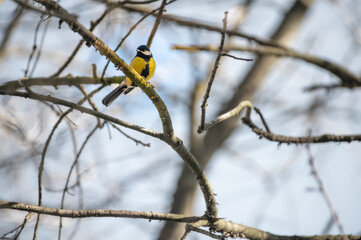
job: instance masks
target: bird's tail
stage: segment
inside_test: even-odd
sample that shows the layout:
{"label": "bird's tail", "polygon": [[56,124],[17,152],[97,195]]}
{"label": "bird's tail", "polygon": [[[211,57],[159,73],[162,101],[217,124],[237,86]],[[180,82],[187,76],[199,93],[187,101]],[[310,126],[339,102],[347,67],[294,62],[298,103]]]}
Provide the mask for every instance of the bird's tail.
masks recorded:
{"label": "bird's tail", "polygon": [[106,106],[108,107],[117,97],[127,89],[127,86],[122,84],[120,85],[108,94],[102,99],[102,103]]}

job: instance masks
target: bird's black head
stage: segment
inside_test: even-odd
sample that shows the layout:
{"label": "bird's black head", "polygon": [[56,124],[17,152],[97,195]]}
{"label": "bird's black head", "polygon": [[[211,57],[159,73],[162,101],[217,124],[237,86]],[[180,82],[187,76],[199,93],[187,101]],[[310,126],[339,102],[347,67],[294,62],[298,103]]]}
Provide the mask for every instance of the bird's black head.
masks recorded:
{"label": "bird's black head", "polygon": [[152,54],[149,48],[145,45],[140,45],[137,49],[137,56],[142,58],[146,60],[149,60],[152,56]]}

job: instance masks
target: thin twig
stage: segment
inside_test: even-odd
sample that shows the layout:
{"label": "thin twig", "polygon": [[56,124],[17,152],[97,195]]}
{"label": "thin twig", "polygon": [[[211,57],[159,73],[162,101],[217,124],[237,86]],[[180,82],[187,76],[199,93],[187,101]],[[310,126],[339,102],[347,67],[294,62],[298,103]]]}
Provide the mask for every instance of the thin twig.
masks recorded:
{"label": "thin twig", "polygon": [[[132,26],[130,28],[126,34],[119,43],[113,51],[115,52],[121,47],[124,42],[133,31],[134,30],[135,30],[137,26],[151,14],[148,14],[144,16],[139,20]],[[103,79],[105,75],[107,69],[111,61],[109,60],[107,60],[107,62],[105,66],[104,67],[101,77],[101,79]],[[156,11],[155,9],[154,12]]]}
{"label": "thin twig", "polygon": [[[196,29],[203,29],[214,32],[222,33],[223,31],[222,27],[215,26],[205,23],[198,19],[185,18],[185,17],[168,14],[163,14],[163,21],[173,22],[179,25],[188,27]],[[271,39],[262,39],[254,35],[246,34],[241,32],[236,29],[231,29],[226,31],[226,33],[229,37],[231,36],[235,36],[247,39],[265,46],[271,46],[281,48],[287,48],[278,42]],[[117,5],[126,10],[140,13],[144,14],[148,14],[151,10],[148,8],[134,6],[122,5]],[[155,13],[151,14],[156,17]]]}
{"label": "thin twig", "polygon": [[[37,52],[34,62],[34,63],[30,72],[29,77],[30,78],[32,77],[35,70],[39,61],[42,51],[42,49],[44,45],[45,38],[50,21],[49,19],[44,19],[46,20],[41,19],[41,21],[46,21],[45,28],[44,26],[42,37],[41,36],[39,47],[36,48]],[[36,44],[34,41],[34,45]]]}
{"label": "thin twig", "polygon": [[213,82],[217,71],[222,54],[224,45],[226,29],[227,29],[227,21],[228,11],[225,11],[225,16],[223,20],[223,29],[221,37],[221,41],[218,49],[218,53],[216,58],[207,88],[207,89],[203,98],[203,101],[201,107],[201,120],[200,125],[198,129],[198,133],[202,132],[204,130],[205,118],[207,103]]}
{"label": "thin twig", "polygon": [[[289,48],[281,48],[266,46],[259,46],[255,47],[249,46],[228,46],[223,49],[226,51],[237,51],[252,52],[261,55],[269,55],[281,57],[288,57],[302,60],[306,62],[310,63],[330,72],[339,78],[342,82],[342,86],[350,88],[359,87],[361,86],[361,78],[357,76],[342,66],[330,61],[312,55],[299,52]],[[205,45],[189,46],[175,45],[171,48],[173,49],[191,51],[217,51],[217,46],[213,44],[211,45]]]}
{"label": "thin twig", "polygon": [[[45,158],[47,151],[48,147],[53,136],[55,131],[63,119],[67,114],[71,112],[72,109],[68,109],[65,113],[62,114],[56,123],[53,127],[44,145],[43,150],[41,156],[41,160],[38,169],[38,205],[41,206],[42,204],[42,180],[44,169],[45,162]],[[40,214],[38,214],[37,217],[36,223],[34,229],[34,235],[33,239],[36,239],[38,227],[40,219]]]}
{"label": "thin twig", "polygon": [[208,231],[195,227],[191,224],[187,224],[186,227],[187,225],[186,230],[187,228],[189,232],[192,231],[197,232],[212,238],[215,239],[219,239],[224,240],[225,238],[225,237],[218,235],[212,233]]}
{"label": "thin twig", "polygon": [[165,6],[167,2],[167,0],[163,0],[158,12],[154,25],[150,34],[147,42],[147,46],[150,48],[154,37],[159,25],[161,21],[163,12],[164,12]]}
{"label": "thin twig", "polygon": [[[149,16],[156,12],[160,10],[160,8],[157,8],[147,14],[146,14],[140,19],[132,26],[130,28],[126,34],[122,39],[114,50],[115,53],[120,47],[121,47],[124,42],[128,37],[136,28],[137,26]],[[107,63],[104,68],[102,74],[101,79],[103,79],[105,75],[105,73],[110,63],[110,60],[108,60]],[[165,4],[167,5],[172,3],[177,0],[172,0]],[[114,4],[116,5],[111,5],[114,7],[118,6],[120,4]]]}
{"label": "thin twig", "polygon": [[202,132],[207,130],[223,121],[228,119],[237,115],[241,112],[242,109],[247,108],[246,118],[249,119],[249,117],[252,107],[253,107],[251,102],[247,100],[244,101],[240,102],[236,107],[225,113],[219,116],[215,119],[211,121],[208,123],[204,124],[204,130],[203,128],[201,132],[199,128],[198,131],[198,133],[202,133]]}
{"label": "thin twig", "polygon": [[9,25],[5,28],[3,33],[3,37],[0,44],[0,59],[6,51],[6,47],[9,40],[11,36],[19,22],[24,11],[24,7],[22,6],[18,6],[12,15],[12,19],[9,23]]}
{"label": "thin twig", "polygon": [[14,229],[8,232],[3,234],[0,238],[1,239],[7,239],[6,236],[13,233],[18,230],[19,230],[14,237],[13,237],[10,239],[16,240],[18,239],[21,233],[25,226],[28,221],[34,214],[33,212],[29,212],[25,217],[22,224],[21,224]]}
{"label": "thin twig", "polygon": [[98,111],[98,109],[94,102],[93,102],[91,98],[88,94],[84,88],[80,83],[78,86],[77,84],[77,88],[84,94],[84,96],[88,102],[92,107],[94,110]]}
{"label": "thin twig", "polygon": [[136,1],[127,0],[120,2],[123,4],[131,4],[135,5],[144,4],[148,4],[159,1],[160,0],[152,0],[140,1]]}
{"label": "thin twig", "polygon": [[259,109],[256,107],[254,107],[255,112],[260,116],[262,122],[264,127],[265,127],[266,131],[270,133],[271,131],[263,115],[260,110],[261,109]]}
{"label": "thin twig", "polygon": [[225,52],[224,53],[223,51],[222,56],[225,56],[230,57],[237,60],[248,61],[253,61],[253,59],[249,58],[245,58],[237,57],[233,55],[229,54]]}
{"label": "thin twig", "polygon": [[180,240],[186,240],[187,237],[191,230],[190,229],[188,226],[188,224],[186,224],[185,228],[185,232],[184,233],[181,237]]}
{"label": "thin twig", "polygon": [[93,78],[98,78],[97,72],[97,68],[96,64],[92,64],[91,67],[92,65],[92,74]]}
{"label": "thin twig", "polygon": [[310,86],[304,88],[304,91],[313,91],[321,89],[323,89],[327,91],[333,90],[339,88],[343,88],[348,87],[341,84],[343,83],[339,84],[314,84]]}
{"label": "thin twig", "polygon": [[[322,196],[324,198],[333,218],[337,225],[341,234],[345,236],[345,232],[343,226],[340,221],[335,209],[328,194],[328,193],[325,188],[321,178],[317,170],[313,156],[311,152],[310,142],[308,142],[306,146],[309,158],[309,164],[311,168],[311,172],[315,179],[317,183]],[[311,129],[309,132],[309,136],[311,136]],[[344,240],[349,240],[346,236]]]}
{"label": "thin twig", "polygon": [[[55,131],[58,127],[64,118],[65,117],[74,109],[70,108],[60,116],[58,120],[53,127],[44,145],[41,156],[41,159],[38,170],[38,205],[41,206],[42,204],[42,180],[44,169],[45,162],[45,158],[50,141],[51,141]],[[40,215],[38,213],[36,223],[34,227],[34,234],[33,239],[37,239],[37,232],[40,219]],[[97,89],[87,96],[86,96],[77,103],[79,105],[83,104],[87,98],[87,97],[91,96],[96,93],[99,90]],[[35,94],[37,93],[31,92],[27,92],[30,94]],[[99,89],[100,89],[104,86],[100,86]]]}
{"label": "thin twig", "polygon": [[[88,94],[84,88],[83,85],[79,84],[81,85],[76,85],[78,89],[82,92],[84,96],[87,100],[90,105],[93,109],[94,110],[98,111],[98,109],[96,105],[93,101],[92,98],[89,97]],[[98,125],[101,126],[101,123],[99,118],[97,118]]]}
{"label": "thin twig", "polygon": [[36,51],[37,47],[37,39],[38,33],[40,26],[43,21],[43,16],[42,16],[39,21],[35,29],[33,43],[32,50],[29,56],[26,68],[24,72],[24,77],[26,78],[28,74],[30,67],[31,62],[34,55]]}
{"label": "thin twig", "polygon": [[78,111],[84,113],[106,120],[125,127],[142,133],[159,139],[163,139],[163,135],[155,131],[150,130],[143,127],[120,120],[116,118],[88,108],[81,106],[76,103],[71,102],[61,99],[53,97],[49,95],[42,95],[37,93],[33,93],[13,91],[6,91],[0,90],[0,95],[9,95],[22,97],[37,100],[51,102],[51,103],[68,107]]}
{"label": "thin twig", "polygon": [[[52,74],[51,77],[56,77],[60,75],[64,70],[71,62],[74,58],[75,56],[78,52],[85,41],[82,39],[74,49],[70,56],[68,58],[62,66],[58,69],[56,73]],[[96,27],[105,17],[108,14],[115,8],[109,6],[97,20],[93,21],[91,21],[91,25],[89,29],[90,32],[92,32]]]}
{"label": "thin twig", "polygon": [[127,134],[123,131],[117,126],[113,123],[110,123],[111,126],[117,130],[126,137],[130,139],[136,143],[136,145],[140,144],[145,147],[150,147],[150,143],[144,143],[141,141],[134,138]]}
{"label": "thin twig", "polygon": [[[96,125],[90,132],[85,139],[76,156],[74,161],[70,168],[66,181],[63,191],[61,200],[61,204],[60,209],[63,209],[64,207],[65,199],[65,195],[68,190],[68,187],[70,180],[71,175],[75,166],[78,164],[79,158],[88,141],[98,128],[100,127],[98,123]],[[62,216],[61,218],[60,216],[59,221],[58,240],[62,239],[61,238],[62,220]]]}
{"label": "thin twig", "polygon": [[[77,161],[76,168],[76,186],[78,189],[78,195],[79,203],[78,207],[79,209],[83,209],[83,190],[80,179],[81,177],[79,164]],[[77,154],[77,145],[76,136],[73,128],[69,121],[67,122],[70,130],[72,142],[73,142],[73,147],[75,158]],[[81,223],[80,219],[77,219],[76,222],[77,223],[73,225],[73,230],[69,236],[68,239],[72,239],[72,236],[77,232],[75,231],[79,230],[80,221]]]}

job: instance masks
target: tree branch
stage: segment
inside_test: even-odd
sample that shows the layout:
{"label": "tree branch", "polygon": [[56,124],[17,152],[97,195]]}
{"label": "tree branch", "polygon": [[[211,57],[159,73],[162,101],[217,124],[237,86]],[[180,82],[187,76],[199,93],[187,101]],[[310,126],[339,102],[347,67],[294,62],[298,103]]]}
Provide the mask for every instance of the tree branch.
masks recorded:
{"label": "tree branch", "polygon": [[[331,213],[332,217],[336,223],[339,229],[339,231],[342,235],[346,235],[342,224],[335,209],[332,204],[331,199],[328,193],[325,188],[322,180],[315,165],[315,162],[311,151],[311,147],[309,143],[307,143],[306,147],[308,155],[309,161],[308,161],[311,168],[311,172],[317,182],[318,188],[321,194],[325,200],[328,207]],[[311,129],[308,134],[311,135]],[[344,240],[348,240],[348,238],[344,238]]]}
{"label": "tree branch", "polygon": [[34,92],[28,93],[30,92],[24,92],[12,91],[0,90],[0,95],[5,95],[22,97],[37,100],[49,102],[60,105],[68,107],[76,110],[80,112],[88,114],[116,124],[142,133],[159,139],[163,140],[163,134],[145,128],[131,123],[126,122],[105,114],[82,106],[72,102],[50,96],[51,95],[42,95]]}
{"label": "tree branch", "polygon": [[[80,49],[84,42],[84,39],[82,39],[82,41],[81,39],[68,58],[64,63],[57,71],[57,72],[51,75],[51,77],[56,77],[60,75],[64,70],[71,62]],[[93,21],[91,21],[91,25],[89,29],[89,31],[91,31],[92,32],[96,27],[106,16],[106,15],[110,13],[114,8],[110,7],[109,6],[97,20]]]}
{"label": "tree branch", "polygon": [[201,106],[201,121],[200,125],[198,129],[198,133],[200,133],[204,131],[205,118],[207,103],[211,89],[219,64],[222,55],[225,39],[225,34],[227,27],[227,19],[228,13],[226,10],[225,15],[225,16],[223,20],[223,30],[222,32],[220,44],[218,48],[218,51],[211,74],[207,87],[206,92],[205,92]]}
{"label": "tree branch", "polygon": [[211,230],[222,233],[222,235],[226,237],[239,238],[244,238],[254,240],[344,240],[345,236],[349,238],[349,240],[360,240],[361,236],[348,235],[329,235],[299,236],[295,235],[291,236],[281,235],[277,235],[257,229],[222,219],[221,219],[216,222]]}
{"label": "tree branch", "polygon": [[0,90],[16,90],[20,88],[26,87],[37,86],[53,86],[55,87],[63,85],[72,86],[70,85],[87,84],[103,84],[120,83],[124,80],[124,76],[116,77],[109,77],[104,79],[91,77],[79,77],[67,76],[65,77],[60,77],[38,78],[29,78],[31,79],[26,78],[12,81],[10,81],[0,86]]}
{"label": "tree branch", "polygon": [[153,212],[137,211],[116,210],[98,209],[72,210],[68,210],[56,208],[52,208],[34,205],[17,202],[0,201],[0,209],[12,209],[21,211],[32,212],[40,214],[56,216],[60,217],[73,218],[78,218],[101,217],[109,217],[132,218],[144,219],[155,220],[161,220],[181,222],[191,223],[196,222],[200,220],[205,219],[204,217],[186,216],[180,214],[162,213]]}
{"label": "tree branch", "polygon": [[17,202],[0,201],[0,209],[11,209],[48,215],[70,218],[108,217],[131,218],[179,222],[190,223],[195,227],[210,226],[210,233],[212,231],[221,233],[224,237],[245,238],[252,240],[344,240],[345,236],[350,240],[360,240],[361,236],[348,235],[331,235],[309,236],[294,236],[276,235],[254,228],[239,224],[223,219],[219,219],[213,223],[210,223],[205,217],[189,216],[178,214],[153,212],[139,211],[114,210],[102,209],[69,210],[45,207],[34,205]]}
{"label": "tree branch", "polygon": [[201,132],[205,131],[216,125],[221,122],[237,115],[241,112],[242,109],[247,108],[246,119],[249,119],[250,117],[251,110],[253,107],[251,102],[247,100],[240,102],[236,107],[225,113],[219,116],[215,119],[210,122],[205,124],[204,128]]}
{"label": "tree branch", "polygon": [[[162,19],[165,21],[173,22],[179,25],[198,29],[202,29],[214,32],[222,33],[223,28],[205,23],[203,23],[199,20],[194,19],[186,18],[179,16],[168,14],[163,14]],[[250,40],[266,46],[271,46],[275,47],[284,48],[281,44],[276,41],[263,39],[255,36],[243,33],[237,30],[226,30],[226,34],[230,37],[231,36],[236,36]],[[135,6],[119,5],[119,7],[126,10],[143,14],[148,14],[152,9],[141,7]],[[152,15],[156,17],[157,16],[154,12]]]}
{"label": "tree branch", "polygon": [[[183,145],[182,141],[175,136],[170,116],[166,106],[161,98],[153,88],[151,84],[142,77],[103,42],[82,25],[57,3],[50,0],[37,0],[35,1],[43,5],[52,13],[56,12],[62,21],[66,22],[73,31],[81,35],[86,42],[88,46],[94,46],[96,50],[98,50],[101,55],[105,56],[138,86],[139,86],[153,103],[157,110],[163,127],[163,131],[162,138],[158,138],[169,144],[187,164],[191,169],[201,188],[207,208],[206,215],[214,219],[217,215],[217,205],[213,191],[203,170],[197,161],[187,148]],[[89,109],[82,109],[89,112]],[[135,129],[139,129],[138,125]]]}
{"label": "tree branch", "polygon": [[[284,49],[274,47],[266,46],[251,47],[247,46],[227,46],[223,51],[237,51],[252,52],[261,55],[269,55],[283,57],[289,57],[302,60],[306,62],[310,63],[330,72],[339,78],[342,82],[342,86],[350,88],[361,87],[361,78],[352,73],[343,67],[337,64],[327,60],[311,55],[298,52],[289,48],[282,48]],[[217,45],[204,45],[190,46],[174,45],[172,49],[191,51],[217,51]]]}
{"label": "tree branch", "polygon": [[150,48],[154,37],[157,30],[162,19],[162,16],[165,9],[165,6],[167,2],[167,0],[163,0],[160,7],[157,15],[156,20],[153,27],[148,39],[147,44],[148,47]]}
{"label": "tree branch", "polygon": [[[154,13],[158,11],[160,11],[160,9],[163,5],[159,8],[155,9],[147,14],[146,14],[133,25],[129,28],[128,32],[127,32],[114,50],[114,52],[116,52],[128,37],[136,28],[139,24],[149,16]],[[114,8],[117,6],[125,4],[125,2],[119,2],[115,3],[109,3],[110,6],[108,6]],[[106,71],[110,62],[110,60],[108,60],[103,70],[101,78],[104,78],[105,74]],[[168,2],[165,4],[167,5],[172,3],[176,0],[172,0]],[[150,47],[149,44],[148,47]]]}
{"label": "tree branch", "polygon": [[249,127],[250,127],[253,132],[257,134],[260,138],[265,138],[271,141],[278,142],[279,144],[283,143],[292,144],[290,143],[298,144],[317,143],[340,142],[344,142],[361,141],[361,134],[353,135],[343,135],[325,134],[318,136],[311,136],[295,137],[275,134],[269,131],[265,131],[252,122],[250,118],[242,118],[243,123]]}
{"label": "tree branch", "polygon": [[2,34],[3,36],[0,43],[0,58],[2,58],[2,57],[6,51],[6,49],[8,42],[10,38],[17,26],[21,17],[22,16],[24,11],[24,7],[22,6],[18,6],[14,12],[12,18],[12,19],[9,23],[9,25],[5,28],[3,33]]}

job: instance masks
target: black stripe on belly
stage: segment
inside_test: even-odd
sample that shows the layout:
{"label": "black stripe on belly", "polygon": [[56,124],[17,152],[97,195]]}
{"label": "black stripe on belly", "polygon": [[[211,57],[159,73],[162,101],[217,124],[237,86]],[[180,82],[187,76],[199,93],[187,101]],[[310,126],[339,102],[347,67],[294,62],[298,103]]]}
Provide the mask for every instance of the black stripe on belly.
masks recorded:
{"label": "black stripe on belly", "polygon": [[146,79],[148,77],[149,73],[149,63],[148,61],[145,67],[142,71],[140,75]]}

